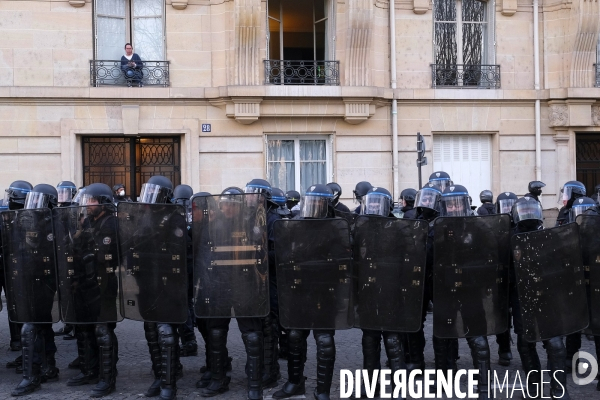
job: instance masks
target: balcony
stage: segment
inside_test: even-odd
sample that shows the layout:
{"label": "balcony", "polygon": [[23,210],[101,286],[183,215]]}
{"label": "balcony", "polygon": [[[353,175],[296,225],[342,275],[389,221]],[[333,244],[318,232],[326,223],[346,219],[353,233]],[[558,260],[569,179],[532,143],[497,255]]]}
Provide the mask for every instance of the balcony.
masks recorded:
{"label": "balcony", "polygon": [[126,66],[122,66],[120,60],[90,60],[90,85],[94,87],[103,86],[133,86],[137,87],[146,86],[159,86],[166,87],[170,86],[169,75],[169,61],[143,61],[143,67],[134,69]]}
{"label": "balcony", "polygon": [[600,64],[594,64],[595,78],[595,87],[600,87]]}
{"label": "balcony", "polygon": [[317,60],[313,61],[303,60],[264,60],[265,74],[265,84],[286,85],[321,85],[340,86],[339,69],[339,61],[327,61]]}
{"label": "balcony", "polygon": [[500,65],[446,65],[432,64],[432,88],[467,88],[490,89],[500,89]]}

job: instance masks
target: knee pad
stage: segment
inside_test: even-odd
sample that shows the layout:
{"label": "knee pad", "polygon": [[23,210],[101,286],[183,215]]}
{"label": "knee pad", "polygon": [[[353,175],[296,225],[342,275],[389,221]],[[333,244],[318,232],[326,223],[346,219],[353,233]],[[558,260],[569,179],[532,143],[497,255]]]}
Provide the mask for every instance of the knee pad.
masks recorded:
{"label": "knee pad", "polygon": [[362,340],[362,345],[363,349],[377,349],[380,343],[380,335],[378,331],[376,335],[372,332],[367,331],[363,331]]}
{"label": "knee pad", "polygon": [[554,356],[559,357],[566,358],[566,349],[562,340],[561,337],[555,337],[543,342],[549,356]]}
{"label": "knee pad", "polygon": [[401,347],[402,342],[401,341],[400,335],[397,333],[387,333],[389,334],[384,334],[384,344],[387,350],[388,349],[395,349]]}
{"label": "knee pad", "polygon": [[166,346],[174,346],[178,344],[177,332],[176,329],[173,329],[173,326],[169,324],[159,324],[158,327],[159,336],[161,341],[161,345]]}
{"label": "knee pad", "polygon": [[99,346],[107,347],[111,345],[112,345],[112,336],[107,325],[105,324],[97,324],[95,330],[96,339]]}
{"label": "knee pad", "polygon": [[26,323],[22,325],[21,334],[21,340],[24,346],[32,346],[35,339],[37,331],[37,329],[35,325],[31,323]]}
{"label": "knee pad", "polygon": [[315,335],[316,342],[317,346],[317,353],[321,354],[325,357],[335,357],[335,344],[334,339],[332,334],[326,333],[320,333]]}
{"label": "knee pad", "polygon": [[288,343],[291,344],[297,344],[302,342],[305,338],[302,331],[300,330],[293,329],[291,330],[290,330],[287,336],[288,338]]}
{"label": "knee pad", "polygon": [[212,345],[217,346],[224,345],[226,341],[226,337],[227,333],[226,330],[222,329],[210,329],[209,332],[209,345],[214,346]]}

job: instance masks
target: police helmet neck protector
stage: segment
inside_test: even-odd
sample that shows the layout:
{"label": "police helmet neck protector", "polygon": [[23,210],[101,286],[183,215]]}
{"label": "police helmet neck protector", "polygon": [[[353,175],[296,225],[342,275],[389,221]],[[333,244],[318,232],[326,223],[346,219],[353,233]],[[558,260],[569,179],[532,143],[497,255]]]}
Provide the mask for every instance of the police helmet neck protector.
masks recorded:
{"label": "police helmet neck protector", "polygon": [[393,206],[393,197],[387,189],[378,187],[374,187],[365,195],[361,207],[361,214],[370,215],[377,215],[387,217],[391,213]]}
{"label": "police helmet neck protector", "polygon": [[440,206],[440,216],[458,217],[462,217],[471,215],[471,208],[467,189],[461,185],[451,185],[444,190],[441,197]]}
{"label": "police helmet neck protector", "polygon": [[140,202],[144,203],[161,204],[170,202],[173,192],[173,185],[170,179],[164,176],[156,175],[150,178],[146,183],[142,185],[140,196]]}
{"label": "police helmet neck protector", "polygon": [[28,193],[25,200],[25,204],[24,208],[27,209],[52,208],[57,206],[58,194],[56,188],[51,185],[47,184],[38,184]]}
{"label": "police helmet neck protector", "polygon": [[309,187],[301,201],[301,217],[306,218],[325,218],[328,216],[330,207],[332,207],[333,193],[330,188],[322,184],[316,184]]}

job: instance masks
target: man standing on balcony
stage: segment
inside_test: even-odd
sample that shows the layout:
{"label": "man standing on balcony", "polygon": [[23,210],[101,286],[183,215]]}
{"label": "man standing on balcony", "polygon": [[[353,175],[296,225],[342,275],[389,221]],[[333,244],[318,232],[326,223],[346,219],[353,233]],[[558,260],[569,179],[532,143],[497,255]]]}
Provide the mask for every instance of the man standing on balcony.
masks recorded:
{"label": "man standing on balcony", "polygon": [[139,55],[133,52],[133,48],[131,43],[126,43],[125,48],[125,54],[121,58],[121,68],[123,72],[129,87],[136,85],[142,88],[143,84],[142,83],[143,73],[142,71],[143,65],[142,61]]}

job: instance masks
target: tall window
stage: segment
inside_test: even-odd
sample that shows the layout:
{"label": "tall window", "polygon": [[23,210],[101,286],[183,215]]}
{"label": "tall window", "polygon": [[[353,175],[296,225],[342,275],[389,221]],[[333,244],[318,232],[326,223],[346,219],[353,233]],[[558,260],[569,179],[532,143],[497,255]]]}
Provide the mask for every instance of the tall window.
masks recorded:
{"label": "tall window", "polygon": [[331,179],[331,164],[330,159],[331,151],[329,141],[323,137],[291,138],[268,138],[267,176],[273,187],[280,187],[283,191],[296,190],[303,194],[312,184],[327,184]]}
{"label": "tall window", "polygon": [[325,0],[291,1],[287,0],[268,0],[267,21],[268,54],[267,58],[275,60],[330,60],[334,54],[332,33],[333,0]]}
{"label": "tall window", "polygon": [[493,53],[489,42],[491,38],[489,26],[488,8],[494,9],[485,2],[477,0],[434,0],[434,34],[435,64],[446,66],[451,65],[479,65],[492,63]]}
{"label": "tall window", "polygon": [[94,0],[95,49],[95,58],[101,60],[119,60],[124,53],[124,44],[130,41],[133,45],[134,51],[144,60],[160,61],[165,59],[164,14],[165,0]]}

